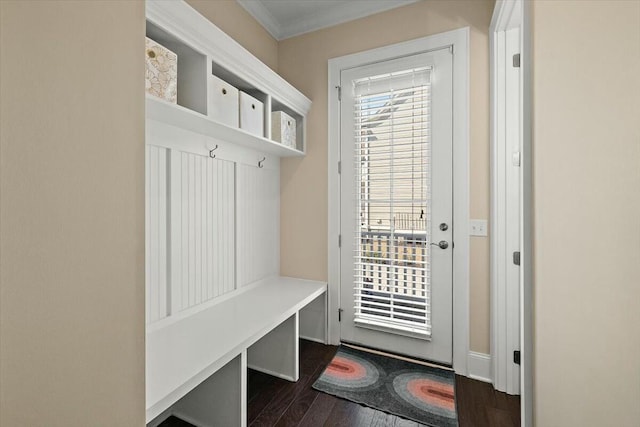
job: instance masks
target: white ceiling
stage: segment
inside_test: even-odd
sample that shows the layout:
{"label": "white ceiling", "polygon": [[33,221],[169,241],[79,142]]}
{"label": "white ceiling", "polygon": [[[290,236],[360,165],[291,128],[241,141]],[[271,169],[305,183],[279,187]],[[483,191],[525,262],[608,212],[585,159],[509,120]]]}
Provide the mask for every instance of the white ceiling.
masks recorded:
{"label": "white ceiling", "polygon": [[244,8],[276,39],[279,40],[339,24],[415,2],[420,0],[235,0]]}

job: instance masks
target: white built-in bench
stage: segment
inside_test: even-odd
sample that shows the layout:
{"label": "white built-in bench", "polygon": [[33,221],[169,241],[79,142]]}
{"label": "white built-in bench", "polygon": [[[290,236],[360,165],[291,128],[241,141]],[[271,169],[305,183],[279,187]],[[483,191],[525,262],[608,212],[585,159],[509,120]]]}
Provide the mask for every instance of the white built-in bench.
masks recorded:
{"label": "white built-in bench", "polygon": [[246,426],[246,371],[248,367],[292,381],[297,381],[299,374],[298,360],[299,310],[326,294],[326,283],[283,277],[274,277],[249,285],[237,293],[184,318],[177,317],[148,329],[146,337],[146,422],[154,426],[172,413],[196,425]]}
{"label": "white built-in bench", "polygon": [[[301,331],[308,338],[324,342],[326,331],[326,283],[279,277],[280,263],[280,159],[306,155],[306,122],[312,101],[183,1],[146,0],[146,36],[177,55],[177,76],[165,76],[177,80],[178,94],[176,103],[147,95],[146,106],[146,421],[153,427],[173,412],[196,426],[246,426],[246,366],[293,381],[298,380],[298,339]],[[264,122],[254,130],[241,127],[240,119],[219,114],[239,110],[237,89],[252,96],[251,121]],[[272,129],[272,113],[285,113],[295,121],[295,142],[292,147],[279,141],[277,129]]]}

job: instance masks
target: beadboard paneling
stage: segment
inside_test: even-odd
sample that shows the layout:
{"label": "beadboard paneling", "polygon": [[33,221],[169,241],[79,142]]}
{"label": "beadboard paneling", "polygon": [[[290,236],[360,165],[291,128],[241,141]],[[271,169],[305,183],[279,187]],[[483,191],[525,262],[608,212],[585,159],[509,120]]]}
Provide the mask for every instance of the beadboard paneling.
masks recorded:
{"label": "beadboard paneling", "polygon": [[168,316],[167,293],[168,278],[167,271],[167,220],[168,198],[167,186],[168,168],[168,150],[165,148],[147,145],[146,150],[146,255],[146,319],[147,323],[162,319]]}
{"label": "beadboard paneling", "polygon": [[[229,144],[211,141],[201,135],[150,122],[148,130],[147,191],[147,323],[155,323],[154,327],[172,321],[174,315],[187,316],[218,298],[251,283],[279,273],[280,186],[279,181],[279,159]],[[210,157],[208,147],[218,146],[215,159]],[[262,159],[264,167],[258,168],[258,161]]]}
{"label": "beadboard paneling", "polygon": [[171,218],[172,230],[172,305],[174,313],[203,303],[235,289],[235,163],[184,152],[174,152],[172,156],[172,214]]}
{"label": "beadboard paneling", "polygon": [[238,223],[237,234],[237,270],[239,287],[246,285],[260,279],[279,273],[279,171],[242,164],[237,165],[237,219]]}

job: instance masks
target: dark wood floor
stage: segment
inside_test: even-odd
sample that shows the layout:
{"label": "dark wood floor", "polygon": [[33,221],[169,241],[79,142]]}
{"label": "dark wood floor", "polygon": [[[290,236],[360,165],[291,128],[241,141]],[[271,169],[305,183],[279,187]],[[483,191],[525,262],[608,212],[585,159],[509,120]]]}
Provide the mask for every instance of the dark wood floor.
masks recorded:
{"label": "dark wood floor", "polygon": [[[418,427],[420,424],[316,391],[311,387],[335,353],[338,348],[302,340],[300,346],[300,379],[296,384],[251,370],[248,375],[248,408],[247,421],[250,426],[296,426],[307,427],[320,426],[371,427],[375,426]],[[520,398],[495,391],[491,385],[456,375],[456,397],[460,427],[514,427],[520,425]],[[172,416],[160,427],[187,427],[192,426]]]}

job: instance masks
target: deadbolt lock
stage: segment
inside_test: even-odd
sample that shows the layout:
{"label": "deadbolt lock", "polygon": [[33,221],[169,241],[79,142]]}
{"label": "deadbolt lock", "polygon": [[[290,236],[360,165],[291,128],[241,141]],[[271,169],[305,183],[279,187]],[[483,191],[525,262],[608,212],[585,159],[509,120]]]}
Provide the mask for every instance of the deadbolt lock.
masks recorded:
{"label": "deadbolt lock", "polygon": [[448,229],[448,225],[445,223],[441,223],[439,226],[440,230],[443,231],[447,231]]}

